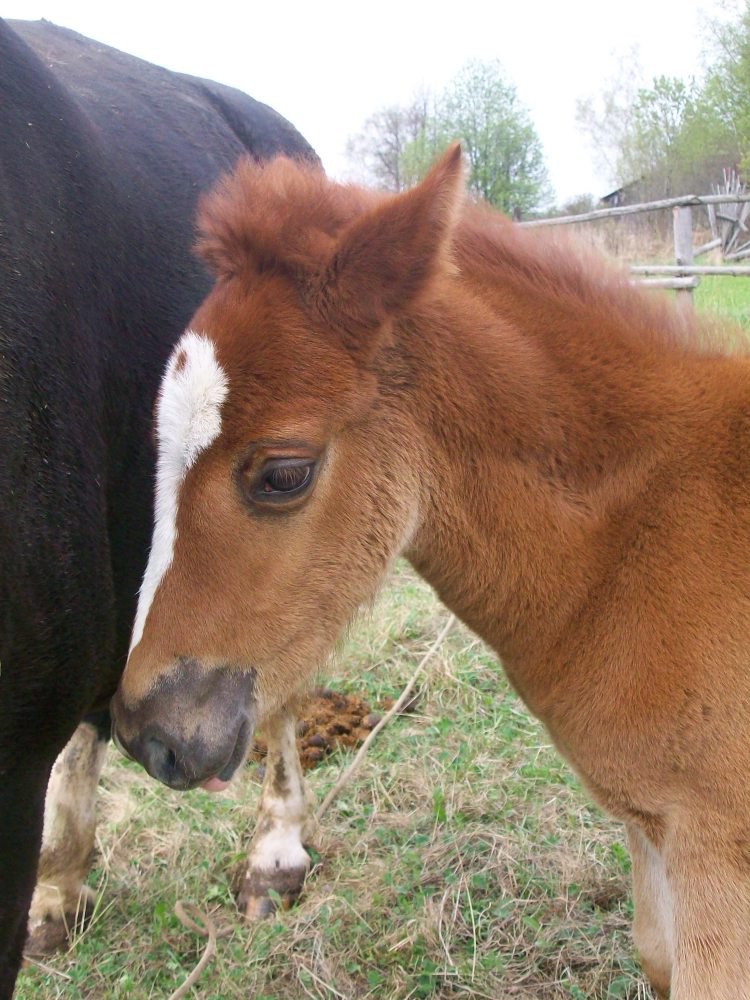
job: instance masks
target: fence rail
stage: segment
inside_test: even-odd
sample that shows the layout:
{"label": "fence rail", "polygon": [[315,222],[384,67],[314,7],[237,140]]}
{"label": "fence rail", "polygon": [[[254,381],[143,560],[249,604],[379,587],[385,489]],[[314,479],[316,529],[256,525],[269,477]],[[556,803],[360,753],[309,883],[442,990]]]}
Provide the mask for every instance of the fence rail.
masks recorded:
{"label": "fence rail", "polygon": [[750,267],[746,266],[740,267],[726,267],[721,265],[711,266],[655,265],[632,265],[630,269],[631,273],[645,275],[651,274],[658,275],[665,275],[684,276],[688,275],[699,276],[717,275],[722,276],[750,276]]}
{"label": "fence rail", "polygon": [[686,291],[691,293],[698,285],[701,279],[697,276],[692,276],[688,277],[654,278],[642,278],[637,281],[637,284],[648,287],[656,288],[671,289],[680,292]]}
{"label": "fence rail", "polygon": [[[734,218],[717,213],[714,206],[744,204],[750,202],[750,192],[729,192],[702,196],[690,195],[627,206],[597,210],[577,215],[525,221],[516,224],[527,228],[577,224],[669,209],[673,212],[674,265],[632,265],[629,271],[638,278],[640,284],[676,290],[678,298],[692,304],[692,292],[698,285],[702,276],[715,275],[738,277],[750,276],[750,267],[738,266],[703,266],[693,264],[694,258],[715,249],[723,248],[726,260],[738,260],[750,256],[750,243],[743,245],[738,252],[729,253],[741,231],[747,236],[750,232],[744,222],[747,212],[746,208]],[[694,249],[692,210],[696,207],[706,207],[714,239]],[[735,228],[733,236],[726,244],[721,235],[717,236],[717,219],[733,224]],[[658,277],[644,277],[651,274]]]}
{"label": "fence rail", "polygon": [[530,228],[534,227],[564,225],[618,217],[666,209],[682,207],[696,207],[721,204],[742,203],[750,201],[750,192],[738,195],[710,195],[702,196],[690,195],[656,201],[652,202],[606,209],[602,209],[576,215],[521,221],[518,225]]}

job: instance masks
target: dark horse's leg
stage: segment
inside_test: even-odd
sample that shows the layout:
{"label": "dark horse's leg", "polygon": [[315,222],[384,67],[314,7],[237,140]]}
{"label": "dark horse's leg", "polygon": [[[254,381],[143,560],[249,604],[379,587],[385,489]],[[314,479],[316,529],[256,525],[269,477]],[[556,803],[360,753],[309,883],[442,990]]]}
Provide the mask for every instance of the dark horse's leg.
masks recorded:
{"label": "dark horse's leg", "polygon": [[27,913],[35,883],[38,857],[42,833],[44,798],[53,756],[47,761],[36,759],[26,760],[23,767],[4,767],[5,761],[0,764],[0,1000],[9,1000],[12,994],[26,935]]}
{"label": "dark horse's leg", "polygon": [[91,864],[96,828],[96,792],[111,730],[110,712],[105,711],[85,718],[55,762],[46,794],[43,836],[36,886],[29,915],[29,935],[25,950],[28,955],[48,954],[65,944],[72,930],[86,921],[93,910],[96,894],[83,883]]}
{"label": "dark horse's leg", "polygon": [[[86,699],[90,699],[86,681],[70,662],[55,660],[33,649],[27,633],[22,636],[20,627],[15,627],[16,649],[7,641],[0,659],[0,1000],[10,1000],[21,960],[27,929],[28,912],[36,880],[43,825],[45,796],[52,767],[58,754],[69,740],[85,710]],[[35,669],[16,670],[18,662],[35,665]]]}

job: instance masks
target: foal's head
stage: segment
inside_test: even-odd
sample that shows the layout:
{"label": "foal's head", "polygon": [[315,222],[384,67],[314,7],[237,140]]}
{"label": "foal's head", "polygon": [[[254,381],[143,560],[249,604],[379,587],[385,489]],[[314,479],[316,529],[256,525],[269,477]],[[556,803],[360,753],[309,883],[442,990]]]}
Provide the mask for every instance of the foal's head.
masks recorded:
{"label": "foal's head", "polygon": [[311,168],[280,159],[263,166],[246,161],[203,202],[199,250],[216,273],[216,285],[175,348],[162,382],[156,413],[158,460],[153,544],[141,592],[129,659],[113,708],[119,740],[157,777],[176,788],[229,777],[243,758],[253,724],[282,705],[326,655],[359,604],[372,596],[394,556],[408,544],[419,517],[420,484],[412,453],[419,445],[380,379],[383,352],[395,352],[393,332],[449,269],[448,248],[461,197],[460,150],[455,146],[417,189],[389,199],[333,184]]}

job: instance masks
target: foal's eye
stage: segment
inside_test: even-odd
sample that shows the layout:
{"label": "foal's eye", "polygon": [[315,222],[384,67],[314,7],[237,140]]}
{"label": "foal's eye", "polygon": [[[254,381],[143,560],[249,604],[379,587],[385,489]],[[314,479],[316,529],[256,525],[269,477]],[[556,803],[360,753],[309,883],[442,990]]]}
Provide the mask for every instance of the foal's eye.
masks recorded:
{"label": "foal's eye", "polygon": [[276,505],[292,504],[296,500],[304,498],[312,485],[315,475],[316,462],[308,458],[269,458],[259,467],[244,470],[242,477],[242,490],[247,498],[257,504]]}
{"label": "foal's eye", "polygon": [[282,493],[286,494],[295,493],[307,486],[312,476],[313,464],[297,465],[291,465],[285,464],[272,467],[264,471],[260,487],[263,494]]}

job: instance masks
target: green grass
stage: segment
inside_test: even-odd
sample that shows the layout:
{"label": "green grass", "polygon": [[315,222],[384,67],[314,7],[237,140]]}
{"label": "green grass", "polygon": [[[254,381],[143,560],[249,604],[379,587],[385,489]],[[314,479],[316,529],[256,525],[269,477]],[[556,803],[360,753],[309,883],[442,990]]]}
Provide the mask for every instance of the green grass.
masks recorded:
{"label": "green grass", "polygon": [[[456,625],[421,681],[418,711],[387,726],[354,779],[334,803],[315,839],[317,863],[298,907],[252,928],[241,923],[234,907],[232,886],[252,829],[258,787],[251,767],[224,796],[173,793],[153,783],[140,769],[112,754],[103,781],[98,853],[90,881],[101,896],[95,920],[66,953],[48,960],[50,971],[30,966],[21,975],[17,1000],[167,998],[197,962],[203,943],[179,924],[172,909],[179,897],[210,911],[222,931],[217,956],[191,995],[207,1000],[289,1000],[345,998],[392,1000],[445,997],[506,998],[648,998],[632,954],[627,859],[620,828],[592,806],[539,727],[510,690],[496,661],[473,635]],[[376,608],[360,621],[341,650],[334,683],[376,702],[399,693],[447,616],[428,587],[401,566]],[[310,784],[319,801],[347,763],[341,755],[310,774]]]}
{"label": "green grass", "polygon": [[702,278],[700,283],[694,294],[696,308],[702,311],[708,311],[726,318],[750,330],[750,277],[736,277],[708,276]]}

